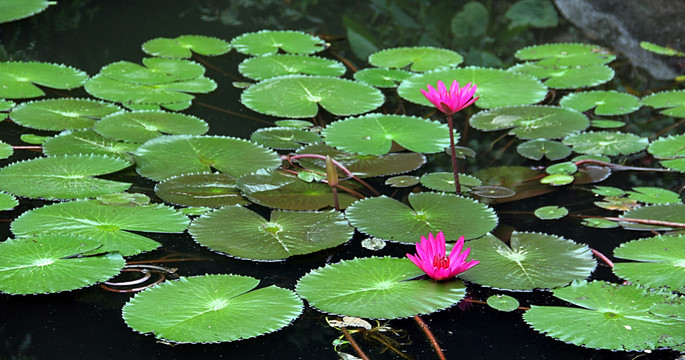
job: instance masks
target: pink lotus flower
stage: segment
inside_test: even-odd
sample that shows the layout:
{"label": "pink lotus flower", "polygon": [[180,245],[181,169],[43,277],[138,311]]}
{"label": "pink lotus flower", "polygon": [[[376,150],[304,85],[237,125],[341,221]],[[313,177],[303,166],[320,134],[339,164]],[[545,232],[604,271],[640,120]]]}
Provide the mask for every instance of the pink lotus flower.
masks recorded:
{"label": "pink lotus flower", "polygon": [[463,87],[460,88],[459,83],[455,80],[454,80],[448,92],[442,80],[437,82],[438,88],[437,90],[430,85],[427,85],[429,91],[421,90],[422,94],[439,110],[447,115],[451,115],[467,107],[475,102],[480,97],[473,97],[477,88],[477,85],[469,83]]}
{"label": "pink lotus flower", "polygon": [[476,260],[465,262],[471,248],[467,248],[463,253],[462,250],[464,243],[464,236],[459,238],[449,256],[450,257],[446,257],[446,243],[444,235],[441,230],[434,238],[432,232],[427,239],[422,235],[420,243],[416,243],[417,255],[406,254],[408,258],[431,278],[437,280],[443,280],[451,278],[471,268],[480,262]]}

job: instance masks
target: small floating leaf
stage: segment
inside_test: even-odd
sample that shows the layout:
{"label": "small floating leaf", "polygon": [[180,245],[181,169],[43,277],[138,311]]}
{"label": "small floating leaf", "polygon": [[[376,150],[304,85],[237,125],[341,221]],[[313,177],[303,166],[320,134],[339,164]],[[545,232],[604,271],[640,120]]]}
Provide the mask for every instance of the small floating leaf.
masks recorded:
{"label": "small floating leaf", "polygon": [[589,126],[589,119],[584,115],[574,110],[548,106],[514,106],[479,112],[470,118],[470,125],[480,130],[488,131],[511,129],[509,133],[523,139],[548,139],[561,138],[578,132],[585,129]]}
{"label": "small floating leaf", "polygon": [[71,199],[93,197],[99,195],[124,191],[130,187],[130,183],[108,180],[92,177],[118,171],[130,166],[128,161],[103,155],[69,155],[38,158],[14,163],[0,169],[0,189],[15,195],[32,198],[57,199]]}
{"label": "small floating leaf", "polygon": [[469,241],[467,245],[472,248],[468,259],[476,259],[480,261],[479,265],[462,274],[463,279],[483,285],[502,289],[521,290],[531,290],[537,288],[554,288],[564,286],[574,280],[584,279],[589,276],[595,268],[596,264],[588,247],[563,238],[558,236],[538,233],[514,232],[511,237],[509,246],[491,234],[475,240]]}
{"label": "small floating leaf", "polygon": [[519,144],[516,149],[519,154],[526,158],[534,160],[540,160],[544,157],[552,161],[563,159],[571,155],[572,151],[569,147],[564,145],[557,141],[546,140],[542,139],[538,139]]}
{"label": "small floating leaf", "polygon": [[303,32],[291,31],[281,31],[264,30],[256,32],[243,34],[232,40],[231,44],[238,52],[249,55],[258,56],[276,54],[280,49],[287,53],[300,54],[311,54],[323,50],[325,46],[325,42],[317,37],[309,35]]}
{"label": "small floating leaf", "polygon": [[640,99],[630,94],[611,90],[609,91],[589,91],[585,92],[571,93],[565,96],[560,100],[559,105],[568,108],[583,112],[595,108],[594,113],[597,115],[621,115],[630,113],[639,109],[641,105]]}
{"label": "small floating leaf", "polygon": [[145,111],[123,112],[107,116],[96,123],[94,127],[95,131],[104,136],[115,140],[139,143],[143,143],[151,139],[164,135],[202,135],[206,133],[208,129],[208,125],[205,121],[193,116],[179,113],[172,113],[158,110],[156,111]]}
{"label": "small floating leaf", "polygon": [[632,282],[652,288],[667,286],[673,291],[685,293],[685,268],[683,264],[685,260],[685,235],[660,235],[650,238],[644,238],[621,244],[614,252],[614,256],[623,259],[634,260],[639,262],[624,262],[616,263],[612,269],[617,276]]}
{"label": "small floating leaf", "polygon": [[175,38],[156,38],[148,41],[142,44],[142,48],[144,52],[152,56],[172,58],[191,58],[193,52],[205,56],[213,56],[225,54],[232,48],[228,42],[220,39],[206,36],[196,35],[183,35]]}
{"label": "small floating leaf", "polygon": [[509,312],[518,309],[519,303],[516,299],[508,295],[492,295],[487,298],[487,304],[492,308],[500,311]]}
{"label": "small floating leaf", "polygon": [[568,209],[564,207],[552,206],[546,206],[538,208],[534,211],[534,215],[538,218],[543,220],[547,220],[560,219],[568,214]]}
{"label": "small floating leaf", "polygon": [[7,240],[0,243],[0,291],[12,294],[23,294],[54,293],[82,288],[108,279],[118,274],[125,265],[125,261],[120,254],[109,253],[96,256],[80,256],[87,252],[103,253],[99,249],[101,245],[97,242],[85,237],[68,234],[58,234],[52,233]]}
{"label": "small floating leaf", "polygon": [[330,76],[335,77],[343,75],[346,70],[343,64],[337,61],[313,56],[282,54],[276,54],[245,59],[239,66],[239,72],[245,77],[256,80],[263,80],[278,76],[299,74],[308,75]]}
{"label": "small floating leaf", "polygon": [[402,47],[387,49],[371,54],[368,59],[369,63],[375,66],[383,68],[402,68],[409,67],[409,70],[416,72],[421,72],[448,67],[455,67],[463,62],[463,57],[459,54],[451,50],[432,47],[424,47],[415,46],[413,47]]}
{"label": "small floating leaf", "polygon": [[128,326],[141,333],[152,333],[156,338],[178,343],[208,343],[225,342],[251,338],[276,331],[288,325],[299,316],[303,308],[302,300],[292,291],[272,285],[254,290],[261,281],[251,277],[235,275],[207,275],[192,277],[183,277],[176,281],[169,281],[137,294],[123,307],[123,317]]}
{"label": "small floating leaf", "polygon": [[366,318],[374,318],[391,319],[431,313],[447,308],[455,304],[465,296],[465,289],[462,281],[454,280],[437,282],[429,279],[407,281],[424,273],[407,259],[369,257],[343,261],[313,270],[299,280],[296,286],[297,293],[308,301],[311,306],[328,313]]}
{"label": "small floating leaf", "polygon": [[514,190],[506,187],[498,186],[478,186],[471,189],[472,194],[484,198],[493,199],[508,198],[513,196],[517,193]]}
{"label": "small floating leaf", "polygon": [[404,175],[402,176],[396,176],[386,179],[385,184],[392,187],[410,187],[415,185],[419,183],[419,177],[413,176]]}
{"label": "small floating leaf", "polygon": [[547,167],[545,170],[548,174],[552,175],[557,174],[573,174],[578,171],[578,167],[572,162],[561,162],[563,163],[558,163]]}
{"label": "small floating leaf", "polygon": [[650,42],[645,41],[641,41],[640,46],[644,49],[655,53],[660,55],[673,56],[685,56],[685,53],[679,51],[672,48],[668,47],[661,46]]}
{"label": "small floating leaf", "polygon": [[280,260],[296,255],[307,254],[340,245],[351,239],[354,230],[347,222],[341,213],[334,210],[322,212],[310,212],[272,211],[269,221],[249,209],[238,206],[227,206],[203,215],[194,221],[189,230],[196,242],[212,250],[224,253],[230,256],[246,259],[266,261]]}
{"label": "small floating leaf", "polygon": [[628,133],[624,133],[600,131],[601,132],[588,132],[569,136],[564,139],[563,143],[572,147],[575,152],[586,154],[596,154],[613,156],[618,155],[625,155],[639,152],[647,148],[649,141],[646,137],[642,137]]}
{"label": "small floating leaf", "polygon": [[219,207],[231,205],[244,205],[249,204],[249,201],[241,196],[239,190],[236,186],[235,178],[221,173],[201,173],[197,174],[185,174],[169,178],[159,183],[155,187],[155,194],[165,202],[180,205],[191,206],[214,207]]}
{"label": "small floating leaf", "polygon": [[3,85],[0,89],[0,98],[7,98],[11,99],[40,97],[46,94],[37,85],[45,87],[67,90],[75,88],[84,84],[88,77],[86,73],[80,70],[62,65],[48,63],[34,62],[0,62],[0,81]]}
{"label": "small floating leaf", "polygon": [[293,150],[298,148],[305,144],[310,144],[319,142],[323,139],[315,133],[301,129],[290,127],[272,127],[268,128],[261,128],[257,130],[250,136],[250,140],[261,145],[274,149],[284,150],[282,149]]}
{"label": "small floating leaf", "polygon": [[356,72],[353,76],[355,80],[377,87],[389,87],[387,88],[397,87],[401,81],[411,76],[413,74],[405,70],[393,69],[387,69],[367,68]]}
{"label": "small floating leaf", "polygon": [[[433,190],[445,192],[456,192],[454,180],[454,174],[451,172],[434,172],[425,174],[419,179],[422,185]],[[483,181],[473,176],[464,174],[458,174],[461,188],[464,192],[467,188],[481,186]]]}
{"label": "small floating leaf", "polygon": [[113,104],[85,99],[79,99],[63,98],[61,99],[49,99],[23,103],[13,109],[10,114],[10,118],[15,122],[23,126],[35,129],[46,130],[54,130],[59,131],[67,129],[83,129],[92,127],[97,120],[105,116],[122,110]]}
{"label": "small floating leaf", "polygon": [[605,64],[614,60],[616,56],[608,50],[602,47],[596,45],[575,43],[556,43],[554,44],[546,44],[530,46],[519,50],[515,53],[515,57],[521,60],[538,60],[537,63],[544,66],[583,66],[595,64]]}
{"label": "small floating leaf", "polygon": [[384,101],[384,96],[379,90],[363,83],[332,77],[292,75],[264,80],[246,89],[241,96],[242,103],[249,108],[259,113],[292,118],[315,117],[319,110],[319,105],[332,114],[342,116],[359,114],[371,111],[379,107]]}
{"label": "small floating leaf", "polygon": [[616,222],[609,220],[598,218],[590,218],[586,219],[583,219],[582,224],[583,225],[589,227],[603,229],[615,228],[619,226],[620,225]]}

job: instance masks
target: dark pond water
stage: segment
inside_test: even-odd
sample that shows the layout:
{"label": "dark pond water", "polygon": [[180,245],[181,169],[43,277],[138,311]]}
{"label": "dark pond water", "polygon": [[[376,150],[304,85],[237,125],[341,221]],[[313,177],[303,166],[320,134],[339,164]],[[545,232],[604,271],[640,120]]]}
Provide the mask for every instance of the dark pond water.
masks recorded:
{"label": "dark pond water", "polygon": [[[368,9],[364,2],[342,1],[324,2],[272,1],[180,1],[160,0],[110,1],[64,1],[36,17],[18,22],[0,25],[0,37],[6,50],[17,60],[39,60],[66,64],[95,75],[103,65],[120,60],[139,62],[144,56],[139,45],[154,37],[173,37],[184,34],[202,34],[229,40],[242,33],[261,29],[290,28],[330,35],[344,35],[340,14],[355,15],[355,9]],[[34,296],[0,296],[0,359],[220,359],[336,359],[332,342],[342,334],[327,326],[323,314],[309,308],[292,325],[273,334],[234,343],[172,346],[158,342],[152,337],[136,333],[127,327],[121,316],[121,308],[132,295],[112,293],[96,287],[62,294]],[[631,359],[640,354],[590,350],[553,340],[530,329],[521,319],[521,311],[503,313],[478,303],[462,308],[456,307],[424,317],[440,342],[448,359]],[[188,234],[171,236],[153,235],[165,248],[133,259],[156,259],[180,253],[203,260],[168,264],[179,268],[179,274],[231,273],[257,277],[266,285],[274,284],[291,289],[299,278],[313,268],[357,256],[369,256],[373,253],[361,248],[357,239],[342,247],[277,263],[253,263],[218,255],[196,245]],[[517,215],[547,204],[567,204],[571,210],[591,209],[593,198],[585,191],[566,191],[497,207],[502,229],[513,228],[559,235],[584,243],[606,253],[625,240],[645,236],[636,232],[594,230],[578,226],[564,226],[564,222],[541,222],[529,215]],[[186,111],[208,121],[211,133],[246,138],[263,123],[209,109],[196,103]],[[387,325],[398,331],[399,348],[415,359],[437,359],[431,347],[412,319],[392,320]],[[198,97],[198,101],[251,117],[261,118],[238,103],[240,91],[231,86],[231,79],[209,69],[207,75],[220,83],[217,91]],[[360,343],[373,359],[401,358],[376,340],[359,338]],[[16,210],[0,213],[0,237],[10,237],[9,221],[38,203],[24,200]],[[516,293],[523,305],[557,303],[548,292]],[[0,124],[0,138],[11,144],[19,144],[19,135],[26,131],[6,121]],[[241,57],[233,54],[211,59],[212,64],[234,74]],[[648,175],[612,178],[613,184],[650,184]],[[496,291],[469,285],[470,297],[483,300]],[[365,65],[353,56],[345,40],[334,43],[340,53],[360,65]],[[390,244],[384,254],[403,256],[408,247]],[[615,280],[608,268],[598,267],[594,278]],[[234,11],[223,14],[232,24],[208,20],[231,6]],[[136,191],[152,194],[153,183],[140,181]],[[643,359],[674,358],[673,352],[656,352]],[[34,157],[37,153],[18,151],[11,161]],[[6,165],[9,160],[0,160],[0,166]],[[294,10],[307,8],[304,14]],[[474,130],[470,137],[480,136]]]}

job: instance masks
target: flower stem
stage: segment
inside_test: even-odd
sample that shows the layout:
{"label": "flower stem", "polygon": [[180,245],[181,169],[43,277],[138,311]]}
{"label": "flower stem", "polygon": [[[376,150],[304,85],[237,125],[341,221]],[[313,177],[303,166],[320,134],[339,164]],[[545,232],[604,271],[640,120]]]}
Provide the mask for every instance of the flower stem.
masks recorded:
{"label": "flower stem", "polygon": [[346,339],[360,357],[365,360],[370,360],[370,359],[362,350],[353,338],[345,328],[341,328],[342,331]]}
{"label": "flower stem", "polygon": [[455,184],[456,194],[461,194],[461,190],[460,185],[458,174],[458,167],[455,146],[454,133],[454,129],[452,115],[447,115],[447,119],[448,123],[450,138],[450,146],[452,162],[453,171]]}
{"label": "flower stem", "polygon": [[440,359],[442,360],[446,360],[445,356],[436,339],[426,323],[417,315],[415,315],[414,318],[416,322],[417,322],[419,326],[426,335],[432,344]]}

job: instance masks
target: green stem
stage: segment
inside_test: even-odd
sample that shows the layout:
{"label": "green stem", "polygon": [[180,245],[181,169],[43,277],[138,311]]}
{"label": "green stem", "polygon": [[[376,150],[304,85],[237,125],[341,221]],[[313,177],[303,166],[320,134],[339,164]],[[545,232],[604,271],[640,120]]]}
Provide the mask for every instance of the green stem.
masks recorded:
{"label": "green stem", "polygon": [[454,130],[452,115],[448,115],[447,118],[449,130],[450,138],[450,143],[451,157],[455,184],[456,194],[461,194],[461,190],[460,185],[458,174],[458,167],[455,147]]}

